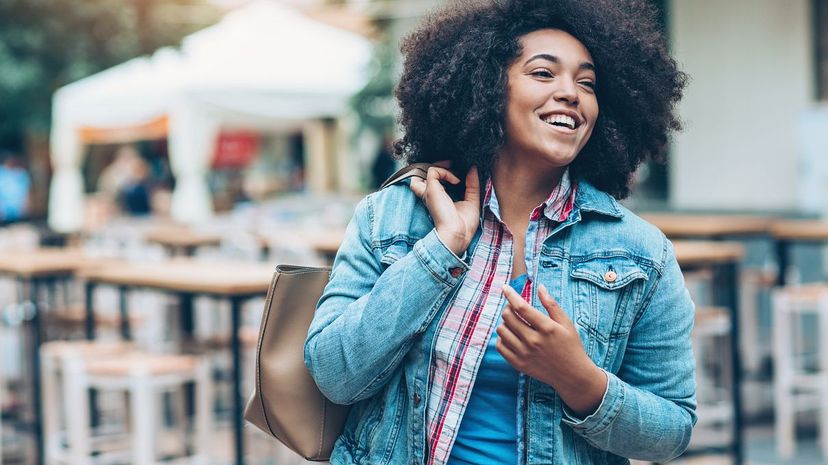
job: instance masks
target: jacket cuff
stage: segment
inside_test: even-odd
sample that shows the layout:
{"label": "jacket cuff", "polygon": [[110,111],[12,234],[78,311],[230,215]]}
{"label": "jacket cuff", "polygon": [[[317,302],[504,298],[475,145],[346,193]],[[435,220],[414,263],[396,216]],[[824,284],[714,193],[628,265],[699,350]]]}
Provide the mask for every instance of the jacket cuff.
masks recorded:
{"label": "jacket cuff", "polygon": [[623,408],[625,396],[624,385],[614,374],[605,371],[608,379],[607,387],[601,402],[595,412],[580,420],[573,412],[563,405],[562,421],[579,434],[585,436],[602,432],[611,425]]}
{"label": "jacket cuff", "polygon": [[[414,245],[413,251],[418,258],[423,264],[435,277],[449,285],[454,286],[469,268],[468,264],[449,249],[441,240],[437,234],[436,229],[431,229],[433,230]],[[466,258],[466,252],[463,258]]]}

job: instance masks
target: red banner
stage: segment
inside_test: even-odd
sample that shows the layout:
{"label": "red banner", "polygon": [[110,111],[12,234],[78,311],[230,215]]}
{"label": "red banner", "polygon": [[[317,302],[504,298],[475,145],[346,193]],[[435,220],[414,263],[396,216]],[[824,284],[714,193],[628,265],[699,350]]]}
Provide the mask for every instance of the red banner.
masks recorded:
{"label": "red banner", "polygon": [[259,138],[257,134],[249,131],[234,131],[232,132],[221,132],[218,138],[212,164],[213,168],[221,169],[232,168],[243,168],[250,164],[255,158],[258,153],[259,147]]}

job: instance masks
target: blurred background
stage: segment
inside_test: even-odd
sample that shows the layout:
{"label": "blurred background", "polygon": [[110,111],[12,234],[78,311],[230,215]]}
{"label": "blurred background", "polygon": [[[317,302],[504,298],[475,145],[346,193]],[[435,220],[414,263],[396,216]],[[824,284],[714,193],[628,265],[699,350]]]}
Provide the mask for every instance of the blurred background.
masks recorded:
{"label": "blurred background", "polygon": [[[169,462],[287,464],[302,462],[239,420],[241,400],[249,393],[255,336],[273,263],[329,264],[356,203],[401,165],[390,156],[390,142],[399,136],[393,90],[401,69],[400,39],[442,0],[0,0],[0,456],[3,464]],[[680,108],[686,129],[672,140],[668,165],[646,164],[637,172],[635,194],[624,203],[670,235],[699,309],[694,338],[699,375],[699,421],[689,452],[675,463],[828,464],[828,256],[828,72],[828,0],[652,0],[673,54],[691,79]]]}

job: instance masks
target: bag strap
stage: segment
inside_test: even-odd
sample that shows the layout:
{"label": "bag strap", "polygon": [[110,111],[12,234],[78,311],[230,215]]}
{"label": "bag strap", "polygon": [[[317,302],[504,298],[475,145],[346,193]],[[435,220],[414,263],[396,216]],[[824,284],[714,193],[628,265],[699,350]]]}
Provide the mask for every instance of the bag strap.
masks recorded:
{"label": "bag strap", "polygon": [[428,163],[415,163],[404,167],[392,175],[381,185],[380,190],[409,178],[416,177],[426,180],[428,168],[435,165]]}

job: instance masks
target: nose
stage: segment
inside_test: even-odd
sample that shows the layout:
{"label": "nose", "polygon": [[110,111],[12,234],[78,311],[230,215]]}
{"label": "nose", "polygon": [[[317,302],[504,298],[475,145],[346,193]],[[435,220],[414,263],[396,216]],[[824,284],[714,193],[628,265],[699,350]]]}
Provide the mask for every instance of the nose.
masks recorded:
{"label": "nose", "polygon": [[558,102],[567,103],[571,105],[575,105],[579,102],[576,82],[572,78],[562,77],[556,81],[556,86],[553,93],[553,98]]}

